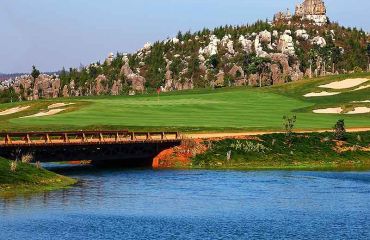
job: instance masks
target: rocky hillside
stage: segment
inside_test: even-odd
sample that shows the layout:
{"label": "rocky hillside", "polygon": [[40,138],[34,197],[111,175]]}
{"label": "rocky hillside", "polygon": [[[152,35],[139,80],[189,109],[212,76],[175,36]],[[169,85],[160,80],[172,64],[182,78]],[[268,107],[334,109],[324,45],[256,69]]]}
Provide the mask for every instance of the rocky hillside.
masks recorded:
{"label": "rocky hillside", "polygon": [[361,71],[367,67],[367,61],[366,48],[369,37],[364,31],[360,30],[342,27],[336,23],[329,23],[322,26],[317,26],[311,22],[293,17],[289,22],[277,22],[271,23],[260,21],[252,25],[220,27],[212,30],[206,29],[193,33],[188,32],[184,33],[179,32],[176,37],[152,44],[148,43],[140,50],[131,54],[109,54],[108,58],[103,62],[94,63],[82,68],[63,69],[59,74],[51,75],[42,74],[38,75],[25,75],[2,83],[0,87],[2,100],[16,99],[31,100],[35,99],[76,96],[132,94],[154,91],[159,88],[163,91],[183,90],[185,89],[244,85],[253,86],[265,86],[285,83],[311,77],[355,71]]}

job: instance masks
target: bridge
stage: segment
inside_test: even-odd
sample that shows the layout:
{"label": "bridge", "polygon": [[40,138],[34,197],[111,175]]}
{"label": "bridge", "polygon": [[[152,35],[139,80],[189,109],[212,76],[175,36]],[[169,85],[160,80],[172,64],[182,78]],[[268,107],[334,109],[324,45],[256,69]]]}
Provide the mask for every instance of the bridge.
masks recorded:
{"label": "bridge", "polygon": [[49,162],[74,161],[82,161],[87,160],[91,161],[95,164],[100,164],[121,163],[124,165],[133,165],[138,166],[151,164],[152,159],[160,152],[168,148],[180,145],[182,138],[178,132],[132,132],[125,130],[121,131],[72,131],[50,132],[0,132],[0,156],[8,159],[17,160],[21,160],[23,156],[32,156],[32,161]]}

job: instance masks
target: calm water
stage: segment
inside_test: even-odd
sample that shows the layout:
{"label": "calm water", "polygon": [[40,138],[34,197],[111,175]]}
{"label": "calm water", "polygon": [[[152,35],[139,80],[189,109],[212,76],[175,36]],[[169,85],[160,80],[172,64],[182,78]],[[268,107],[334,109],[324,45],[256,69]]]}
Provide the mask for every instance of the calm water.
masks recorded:
{"label": "calm water", "polygon": [[64,169],[61,173],[80,178],[82,183],[71,189],[8,200],[0,199],[0,239],[248,239],[370,239],[370,173],[292,172],[275,171],[267,172],[201,171],[105,170],[98,171],[92,170],[86,171]]}

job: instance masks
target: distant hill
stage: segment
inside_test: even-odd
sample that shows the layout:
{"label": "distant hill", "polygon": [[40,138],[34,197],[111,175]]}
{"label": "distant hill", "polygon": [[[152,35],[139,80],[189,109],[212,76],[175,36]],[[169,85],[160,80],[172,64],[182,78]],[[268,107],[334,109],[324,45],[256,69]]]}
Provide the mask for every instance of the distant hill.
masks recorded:
{"label": "distant hill", "polygon": [[315,0],[322,5],[320,19],[316,19],[316,14],[311,15],[307,11],[312,8],[304,5],[298,15],[292,16],[288,13],[279,13],[275,15],[273,22],[265,21],[258,21],[252,24],[233,26],[228,25],[210,29],[205,29],[195,32],[179,32],[175,37],[152,43],[147,43],[138,51],[130,54],[122,53],[110,53],[104,62],[98,62],[90,64],[84,67],[64,69],[55,75],[42,74],[36,79],[30,76],[24,76],[13,81],[3,82],[0,86],[4,99],[17,98],[32,100],[46,98],[100,95],[121,95],[154,92],[159,90],[164,92],[197,88],[216,88],[228,86],[250,86],[259,87],[282,84],[308,78],[354,72],[361,72],[366,69],[368,64],[367,51],[367,44],[370,40],[370,36],[361,29],[353,28],[347,28],[329,20],[325,14],[326,10],[320,0]]}
{"label": "distant hill", "polygon": [[4,73],[0,73],[0,81],[8,80],[8,79],[17,77],[26,74],[24,73],[14,73],[8,74]]}

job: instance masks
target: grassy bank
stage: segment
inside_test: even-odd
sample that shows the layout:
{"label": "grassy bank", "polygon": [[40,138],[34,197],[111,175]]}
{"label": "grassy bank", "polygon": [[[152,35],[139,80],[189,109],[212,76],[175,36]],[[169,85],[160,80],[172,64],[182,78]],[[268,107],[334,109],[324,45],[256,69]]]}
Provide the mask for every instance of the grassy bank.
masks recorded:
{"label": "grassy bank", "polygon": [[[274,169],[291,170],[370,170],[370,132],[364,132],[360,133],[348,133],[346,141],[334,141],[332,133],[323,133],[295,134],[291,144],[286,143],[285,134],[272,134],[244,139],[230,139],[207,141],[202,143],[209,148],[204,152],[194,157],[191,163],[192,168],[227,169],[264,170]],[[231,151],[231,158],[227,160],[227,152]]]}
{"label": "grassy bank", "polygon": [[[0,105],[0,111],[20,105],[25,106],[31,106],[26,111],[0,116],[0,123],[3,130],[55,130],[108,129],[153,130],[178,130],[184,132],[212,132],[263,130],[281,130],[281,116],[288,115],[297,115],[298,120],[296,128],[304,130],[321,129],[330,129],[335,121],[340,118],[344,118],[348,127],[370,127],[370,113],[354,115],[336,114],[315,114],[311,110],[325,108],[342,107],[348,111],[354,107],[370,107],[370,102],[353,102],[369,100],[370,88],[353,91],[358,86],[348,89],[336,90],[319,88],[320,85],[349,78],[370,78],[370,72],[350,75],[339,75],[300,81],[282,85],[260,88],[244,87],[216,89],[199,89],[184,91],[162,93],[158,98],[157,94],[148,94],[132,96],[106,96],[45,100]],[[49,105],[58,102],[72,103],[76,104],[64,107],[65,111],[51,116],[23,118],[19,117],[31,115],[47,109]],[[339,95],[309,98],[303,97],[307,92],[340,91]],[[369,82],[361,86],[366,86]]]}
{"label": "grassy bank", "polygon": [[21,193],[29,193],[33,192],[53,190],[63,188],[76,183],[76,180],[63,176],[57,174],[43,169],[39,169],[32,165],[19,162],[17,163],[17,167],[14,172],[10,170],[10,163],[7,159],[0,158],[0,196],[3,197],[12,196]]}

